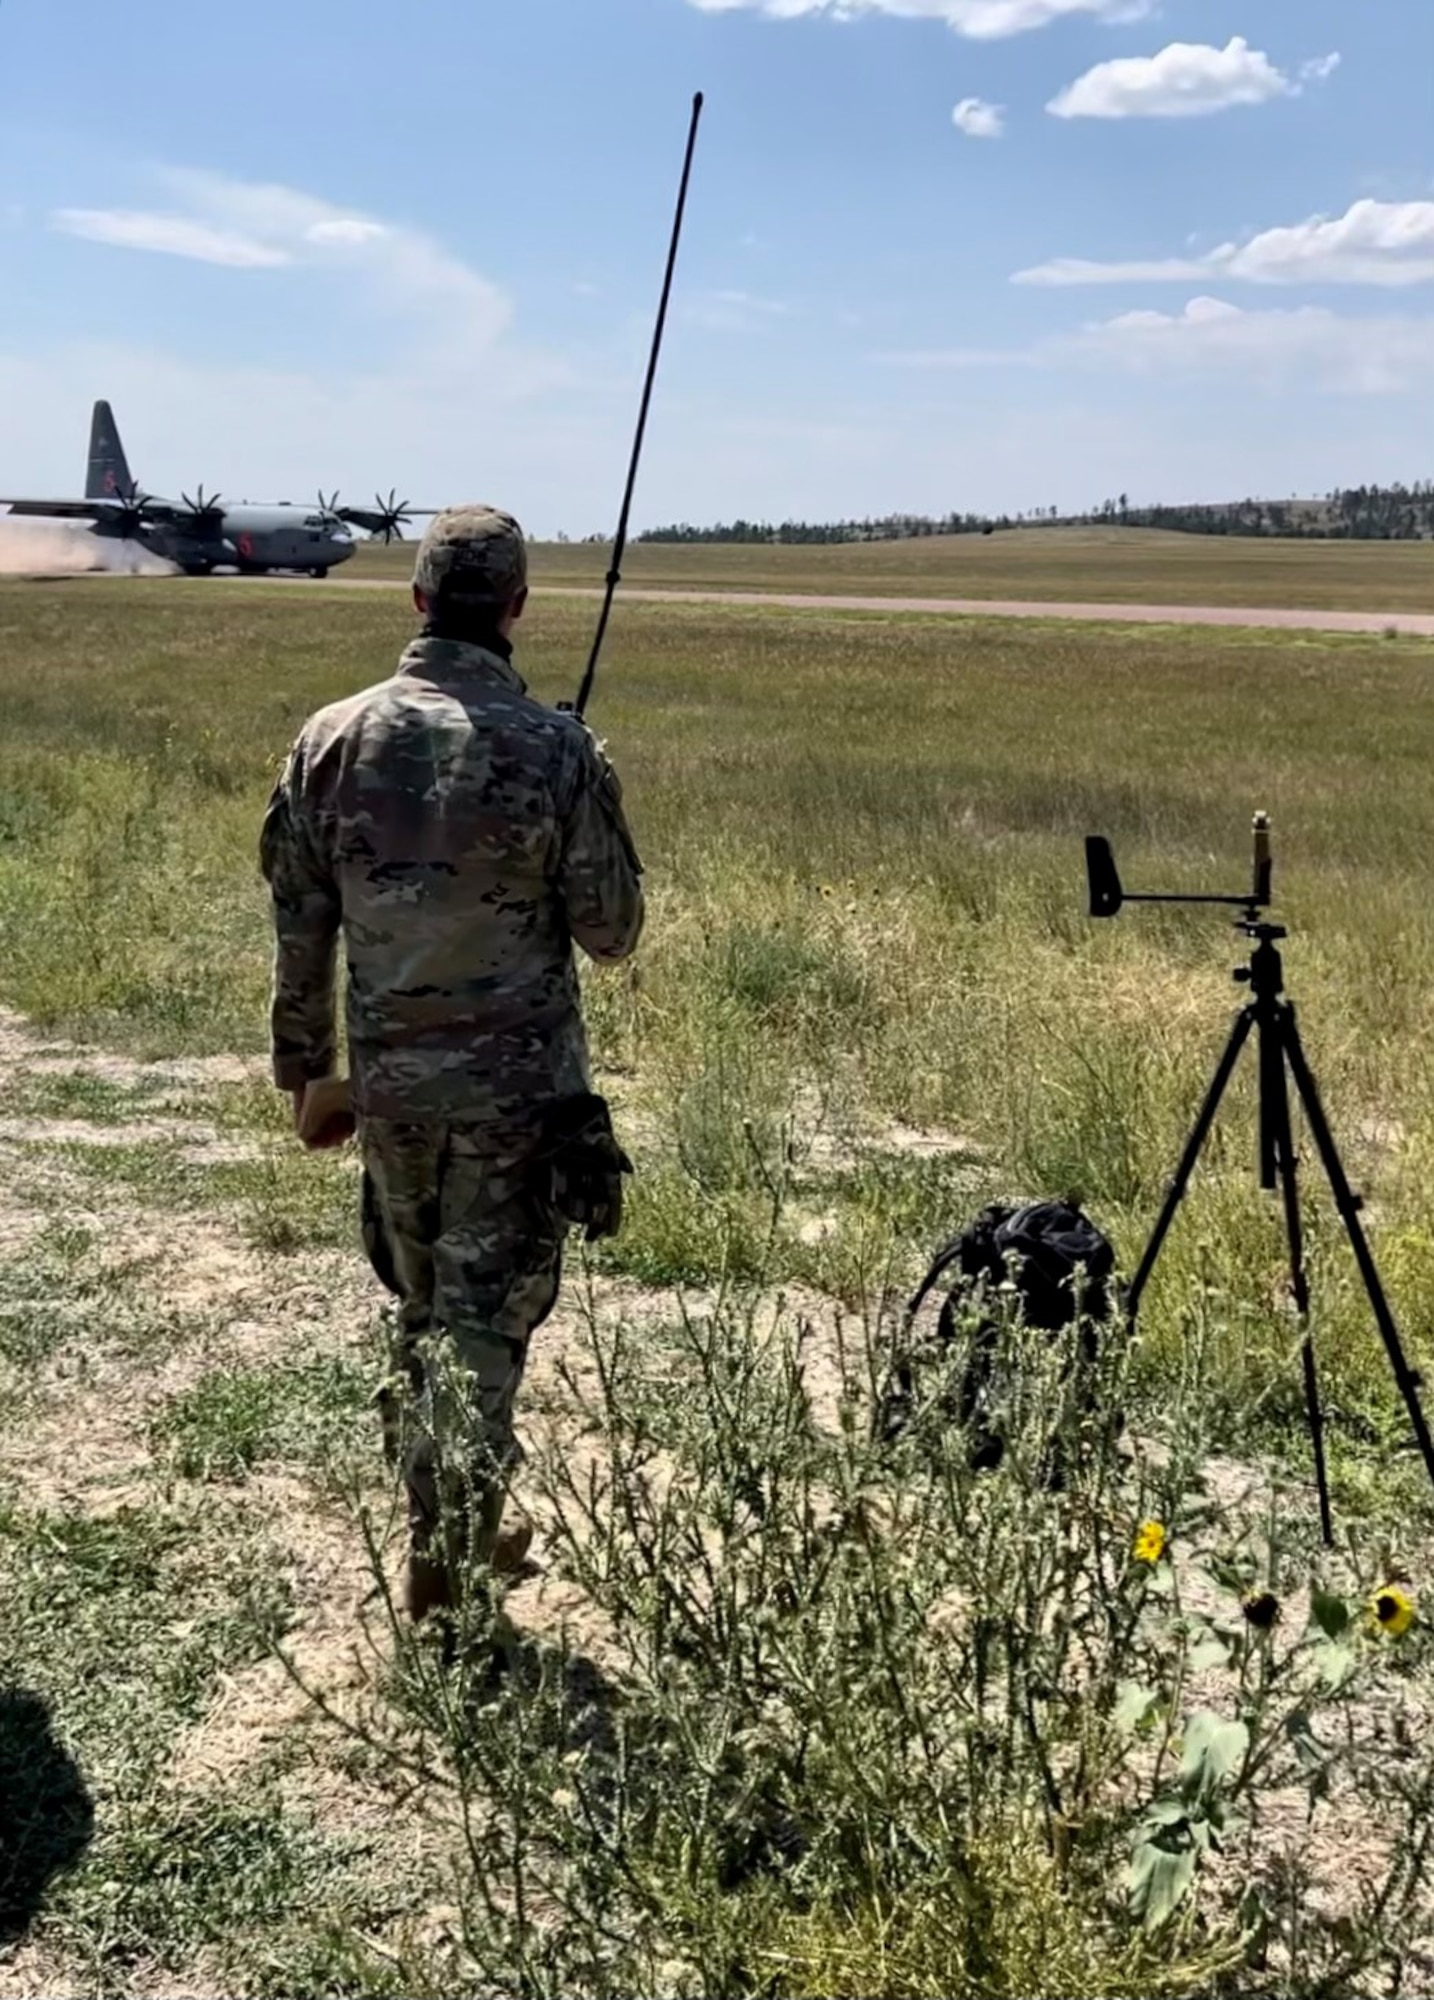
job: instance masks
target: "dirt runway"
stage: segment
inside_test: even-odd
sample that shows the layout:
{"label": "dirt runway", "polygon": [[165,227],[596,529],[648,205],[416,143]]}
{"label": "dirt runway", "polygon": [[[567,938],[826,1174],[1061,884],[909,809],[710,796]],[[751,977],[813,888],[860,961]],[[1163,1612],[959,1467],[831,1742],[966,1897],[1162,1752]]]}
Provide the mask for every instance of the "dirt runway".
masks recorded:
{"label": "dirt runway", "polygon": [[[1355,634],[1394,634],[1434,639],[1434,611],[1426,612],[1148,604],[787,593],[742,590],[662,588],[624,585],[619,595],[623,601],[680,604],[726,605],[793,611],[827,611],[884,614],[1066,620],[1076,622],[1300,630]],[[390,591],[409,588],[406,579],[332,576],[320,581],[297,575],[221,576],[189,580],[197,587],[230,586]],[[599,586],[533,585],[534,596],[597,600],[604,594]]]}
{"label": "dirt runway", "polygon": [[[1159,605],[780,593],[738,590],[655,588],[623,585],[620,595],[624,601],[717,604],[776,609],[1069,620],[1100,623],[1170,624],[1277,629],[1299,629],[1367,634],[1394,631],[1411,636],[1434,637],[1434,611],[1427,613]],[[603,594],[599,587],[536,584],[533,595],[597,600]],[[406,589],[403,579],[336,578],[327,581],[344,589]],[[315,587],[307,578],[278,579],[215,579],[251,582],[278,581]]]}
{"label": "dirt runway", "polygon": [[[1184,606],[791,594],[737,591],[694,591],[624,588],[622,595],[647,601],[729,603],[776,608],[1023,618],[1053,618],[1093,622],[1297,628],[1365,633],[1394,629],[1407,634],[1434,637],[1434,614]],[[537,594],[600,597],[600,590],[537,586]]]}

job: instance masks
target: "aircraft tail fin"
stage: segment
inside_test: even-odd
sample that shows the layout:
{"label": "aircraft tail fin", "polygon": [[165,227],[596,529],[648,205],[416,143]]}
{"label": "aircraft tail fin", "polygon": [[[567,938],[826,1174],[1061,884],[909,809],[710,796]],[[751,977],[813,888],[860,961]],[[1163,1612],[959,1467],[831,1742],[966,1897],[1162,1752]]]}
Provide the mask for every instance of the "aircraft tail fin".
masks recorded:
{"label": "aircraft tail fin", "polygon": [[101,400],[95,403],[93,410],[85,498],[102,499],[126,495],[133,491],[134,484],[111,407],[107,401]]}

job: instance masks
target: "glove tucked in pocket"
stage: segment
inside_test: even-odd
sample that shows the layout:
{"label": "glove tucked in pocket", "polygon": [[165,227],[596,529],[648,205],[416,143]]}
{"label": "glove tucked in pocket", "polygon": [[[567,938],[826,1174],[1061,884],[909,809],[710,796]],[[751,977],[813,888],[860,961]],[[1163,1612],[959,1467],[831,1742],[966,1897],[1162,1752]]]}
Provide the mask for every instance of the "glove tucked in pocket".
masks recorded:
{"label": "glove tucked in pocket", "polygon": [[609,1108],[602,1096],[586,1093],[557,1101],[546,1115],[534,1167],[542,1191],[565,1220],[584,1229],[587,1242],[616,1236],[621,1228],[624,1196],[623,1177],[633,1174],[633,1164],[614,1136]]}

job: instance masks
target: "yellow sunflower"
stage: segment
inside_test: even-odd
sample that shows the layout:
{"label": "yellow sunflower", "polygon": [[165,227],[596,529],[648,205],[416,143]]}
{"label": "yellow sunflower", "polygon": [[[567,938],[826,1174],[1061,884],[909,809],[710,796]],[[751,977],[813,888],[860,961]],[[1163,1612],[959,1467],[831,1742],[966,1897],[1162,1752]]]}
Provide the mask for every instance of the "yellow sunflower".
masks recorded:
{"label": "yellow sunflower", "polygon": [[1133,1553],[1136,1561],[1153,1565],[1159,1562],[1166,1548],[1167,1532],[1163,1524],[1158,1521],[1151,1520],[1143,1523],[1139,1529],[1135,1538]]}
{"label": "yellow sunflower", "polygon": [[1415,1618],[1415,1603],[1400,1586],[1391,1583],[1381,1586],[1372,1596],[1369,1605],[1369,1614],[1372,1624],[1379,1630],[1392,1637],[1398,1637],[1406,1633]]}

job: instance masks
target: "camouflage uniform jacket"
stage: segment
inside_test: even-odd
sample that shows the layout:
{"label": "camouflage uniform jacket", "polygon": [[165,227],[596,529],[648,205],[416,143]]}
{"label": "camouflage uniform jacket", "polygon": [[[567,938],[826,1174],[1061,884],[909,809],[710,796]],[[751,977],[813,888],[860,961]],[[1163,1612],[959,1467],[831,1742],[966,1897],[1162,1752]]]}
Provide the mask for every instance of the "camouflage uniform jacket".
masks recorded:
{"label": "camouflage uniform jacket", "polygon": [[334,962],[341,933],[347,960],[347,1030],[355,1106],[361,1116],[427,1122],[527,1123],[555,1095],[591,1087],[572,942],[596,960],[622,960],[637,944],[644,912],[640,865],[625,821],[617,778],[584,724],[531,698],[509,657],[477,645],[424,635],[407,649],[393,678],[318,711],[301,731],[267,809],[261,839],[261,863],[272,894],[276,944],[271,1023],[274,1080],[284,1090],[331,1073],[335,1065]]}

